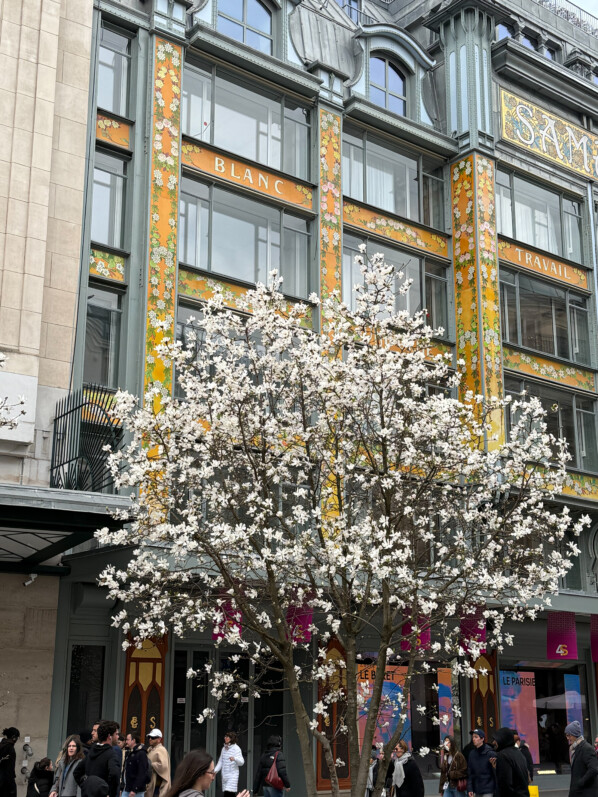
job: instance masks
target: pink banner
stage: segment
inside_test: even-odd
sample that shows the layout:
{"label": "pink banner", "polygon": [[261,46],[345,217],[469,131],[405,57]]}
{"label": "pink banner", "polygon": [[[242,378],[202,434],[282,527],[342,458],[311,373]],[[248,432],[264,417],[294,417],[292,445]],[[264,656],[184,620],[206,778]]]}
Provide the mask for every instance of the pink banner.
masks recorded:
{"label": "pink banner", "polygon": [[229,631],[236,630],[240,637],[242,630],[242,615],[240,611],[234,608],[232,600],[223,598],[219,608],[222,616],[219,620],[215,620],[212,635],[213,642],[222,640]]}
{"label": "pink banner", "polygon": [[307,606],[292,606],[287,609],[286,616],[286,620],[290,630],[292,639],[297,642],[306,643],[311,641],[311,627],[313,616],[313,609]]}
{"label": "pink banner", "polygon": [[[462,648],[468,653],[470,652],[470,642],[483,643],[486,639],[486,624],[483,616],[484,606],[478,607],[462,616],[460,623],[460,643]],[[482,647],[479,652],[485,654],[486,648]]]}
{"label": "pink banner", "polygon": [[516,729],[522,740],[526,742],[530,750],[534,763],[540,762],[536,699],[535,674],[529,671],[504,671],[500,670],[500,688],[501,722],[503,726]]}
{"label": "pink banner", "polygon": [[598,615],[591,615],[590,620],[590,631],[591,653],[593,662],[598,662]]}
{"label": "pink banner", "polygon": [[577,659],[577,642],[575,618],[575,612],[549,612],[547,622],[547,660]]}
{"label": "pink banner", "polygon": [[[426,624],[426,618],[419,614],[417,621],[417,626],[419,630],[416,640],[416,648],[419,650],[424,650],[429,647],[431,640],[431,631],[430,626]],[[410,637],[413,631],[413,626],[410,620],[402,624],[401,634],[403,638],[401,639],[400,646],[401,651],[409,651],[411,648]]]}
{"label": "pink banner", "polygon": [[438,701],[440,728],[440,738],[442,739],[447,735],[453,735],[454,731],[453,705],[452,696],[452,673],[450,668],[439,668],[437,673],[438,677]]}

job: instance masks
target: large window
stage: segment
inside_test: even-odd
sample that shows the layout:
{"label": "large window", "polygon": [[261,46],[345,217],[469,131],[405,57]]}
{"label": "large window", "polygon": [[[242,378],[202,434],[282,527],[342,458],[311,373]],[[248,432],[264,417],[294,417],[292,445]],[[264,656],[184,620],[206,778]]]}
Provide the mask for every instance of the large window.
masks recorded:
{"label": "large window", "polygon": [[372,102],[390,111],[402,116],[406,114],[406,83],[404,75],[387,57],[371,56],[369,63],[370,76],[369,91],[369,97]]}
{"label": "large window", "polygon": [[98,68],[97,104],[99,108],[123,116],[127,116],[130,55],[130,38],[105,27],[101,28]]}
{"label": "large window", "polygon": [[218,12],[217,29],[225,35],[244,43],[253,48],[267,54],[272,54],[272,15],[269,9],[258,0],[218,0]]}
{"label": "large window", "polygon": [[[359,266],[354,259],[361,254],[359,247],[366,242],[366,255],[370,257],[377,253],[382,253],[387,263],[391,263],[399,271],[403,273],[403,278],[397,278],[396,310],[407,310],[412,314],[425,307],[429,325],[435,328],[443,327],[444,335],[448,337],[447,284],[446,268],[432,263],[423,263],[421,259],[401,250],[370,240],[365,241],[357,236],[345,233],[343,240],[343,269],[342,273],[343,301],[350,307],[355,307],[356,286],[362,284],[364,279]],[[399,293],[399,288],[407,280],[412,280],[410,290],[405,294]]]}
{"label": "large window", "polygon": [[120,295],[92,284],[89,288],[87,308],[83,381],[88,384],[96,384],[111,388],[118,388],[118,356],[120,340]]}
{"label": "large window", "polygon": [[94,167],[91,231],[91,240],[95,243],[102,244],[119,249],[123,247],[123,226],[125,191],[125,182],[126,166],[123,160],[103,152],[96,152]]}
{"label": "large window", "polygon": [[364,131],[346,127],[343,137],[342,153],[343,163],[343,191],[346,196],[409,219],[440,229],[444,227],[442,170],[438,162],[426,156],[400,148],[383,139],[379,139]]}
{"label": "large window", "polygon": [[496,175],[496,199],[498,230],[499,233],[556,255],[578,262],[582,261],[581,204],[556,192],[547,189],[515,175],[498,169]]}
{"label": "large window", "polygon": [[182,132],[246,158],[304,179],[309,179],[310,113],[308,108],[285,96],[246,85],[236,76],[216,68],[186,65],[183,78],[182,105]]}
{"label": "large window", "polygon": [[101,645],[76,644],[72,646],[68,701],[67,723],[66,728],[68,734],[76,729],[91,728],[93,724],[103,713],[103,699],[105,647]]}
{"label": "large window", "polygon": [[[517,399],[524,389],[527,395],[538,397],[546,412],[547,431],[557,438],[563,438],[567,441],[572,459],[570,463],[571,467],[592,472],[598,471],[598,448],[596,422],[596,403],[593,399],[553,388],[536,382],[519,380],[512,377],[505,377],[505,392]],[[509,431],[511,419],[507,413],[507,428]]]}
{"label": "large window", "polygon": [[288,295],[305,298],[310,294],[310,241],[309,222],[304,218],[280,209],[219,188],[183,178],[181,189],[179,235],[179,260],[187,265],[252,283],[267,282],[269,272],[275,268],[283,278],[282,291]]}
{"label": "large window", "polygon": [[587,298],[548,282],[506,269],[501,269],[500,276],[502,341],[586,364],[590,363],[588,308]]}

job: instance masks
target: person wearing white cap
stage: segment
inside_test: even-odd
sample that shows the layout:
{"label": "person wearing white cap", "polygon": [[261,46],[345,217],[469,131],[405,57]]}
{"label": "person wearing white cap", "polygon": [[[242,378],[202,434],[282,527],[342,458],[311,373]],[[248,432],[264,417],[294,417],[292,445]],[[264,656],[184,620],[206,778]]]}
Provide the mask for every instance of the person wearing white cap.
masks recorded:
{"label": "person wearing white cap", "polygon": [[154,727],[148,735],[148,741],[149,745],[148,756],[149,761],[152,768],[152,777],[148,788],[145,793],[145,797],[164,797],[170,786],[171,781],[170,768],[170,761],[168,753],[162,743],[162,733],[160,729]]}
{"label": "person wearing white cap", "polygon": [[596,793],[598,773],[598,760],[593,747],[584,739],[582,729],[579,721],[573,721],[565,727],[565,735],[570,746],[571,766],[571,779],[569,793],[569,797],[593,797]]}

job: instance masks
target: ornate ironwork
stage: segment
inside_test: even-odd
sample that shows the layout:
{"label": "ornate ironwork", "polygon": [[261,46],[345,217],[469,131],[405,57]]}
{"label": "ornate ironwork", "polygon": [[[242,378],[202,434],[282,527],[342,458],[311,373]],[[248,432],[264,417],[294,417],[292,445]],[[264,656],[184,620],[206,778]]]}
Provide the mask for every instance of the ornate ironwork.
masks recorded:
{"label": "ornate ironwork", "polygon": [[54,424],[50,481],[50,486],[55,488],[97,492],[113,492],[114,486],[107,462],[110,451],[105,449],[115,450],[122,444],[123,434],[121,425],[110,413],[115,393],[101,386],[89,385],[67,396],[57,404]]}

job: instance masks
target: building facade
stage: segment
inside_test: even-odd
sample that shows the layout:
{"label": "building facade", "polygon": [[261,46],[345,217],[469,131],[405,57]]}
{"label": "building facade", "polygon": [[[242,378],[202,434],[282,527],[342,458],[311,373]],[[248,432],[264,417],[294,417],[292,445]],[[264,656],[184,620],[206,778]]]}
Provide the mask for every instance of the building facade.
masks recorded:
{"label": "building facade", "polygon": [[[175,762],[190,748],[206,744],[213,752],[229,724],[241,733],[247,783],[270,732],[284,735],[294,785],[302,779],[284,693],[220,709],[217,722],[206,727],[193,720],[211,699],[204,684],[186,680],[185,673],[217,655],[223,667],[234,651],[215,650],[210,637],[149,641],[142,650],[123,652],[109,603],[95,581],[106,562],[120,562],[127,552],[94,547],[92,535],[126,499],[113,493],[102,446],[120,443],[120,430],[105,415],[115,388],[139,394],[157,382],[166,395],[176,388],[170,366],[155,351],[165,332],[184,341],[189,320],[219,283],[232,307],[242,293],[277,267],[290,301],[339,290],[349,304],[358,279],[353,257],[361,243],[404,269],[413,282],[405,306],[427,310],[431,325],[442,329],[436,346],[465,363],[464,388],[489,395],[532,393],[549,410],[549,429],[568,440],[572,456],[566,493],[559,498],[575,513],[589,512],[593,523],[580,542],[582,552],[553,606],[577,643],[548,658],[551,616],[512,629],[515,645],[499,656],[489,652],[479,666],[489,670],[473,684],[451,684],[450,675],[415,684],[419,700],[449,700],[460,692],[464,739],[470,727],[521,724],[539,766],[559,765],[561,728],[579,717],[588,736],[598,734],[597,671],[592,655],[593,617],[598,615],[598,338],[596,209],[598,202],[598,21],[565,0],[447,0],[443,3],[399,0],[198,0],[29,0],[4,0],[0,22],[0,52],[7,77],[2,92],[7,146],[2,184],[2,292],[0,300],[0,346],[9,358],[0,386],[9,397],[26,394],[28,413],[20,426],[0,439],[0,567],[10,635],[0,655],[0,672],[11,685],[1,716],[31,738],[35,755],[55,754],[66,734],[88,727],[100,716],[118,717],[127,731],[160,727]],[[436,747],[439,731],[426,720],[412,716],[412,744]],[[326,790],[326,771],[318,761],[319,786]]]}

